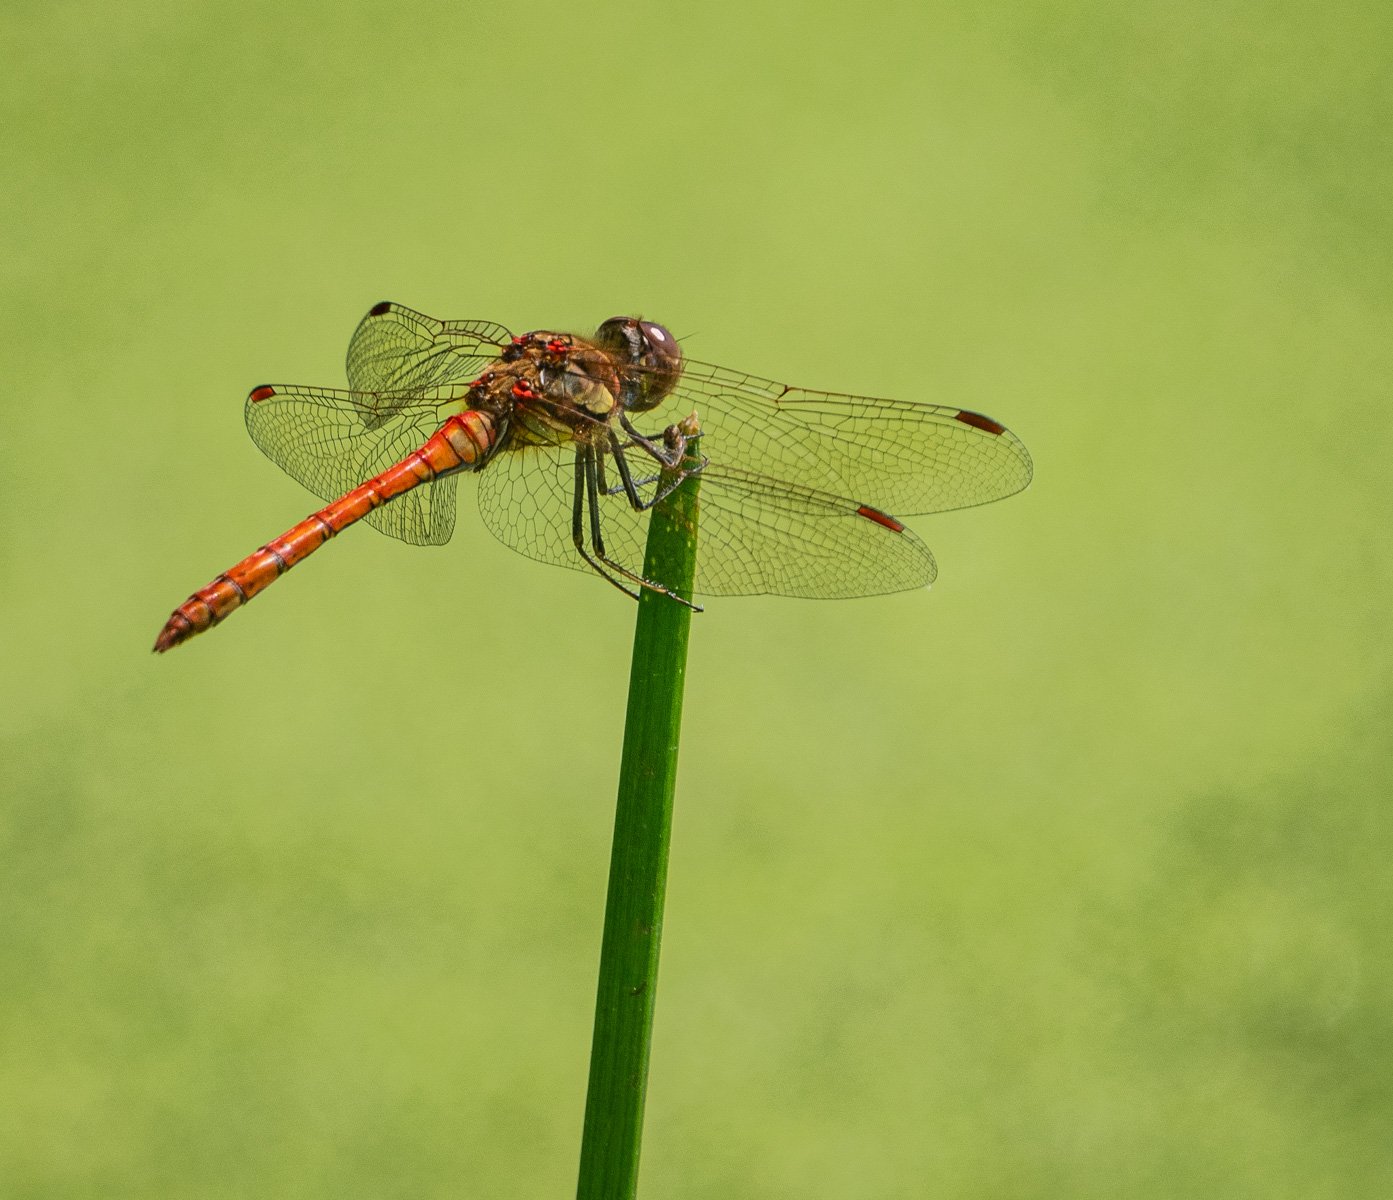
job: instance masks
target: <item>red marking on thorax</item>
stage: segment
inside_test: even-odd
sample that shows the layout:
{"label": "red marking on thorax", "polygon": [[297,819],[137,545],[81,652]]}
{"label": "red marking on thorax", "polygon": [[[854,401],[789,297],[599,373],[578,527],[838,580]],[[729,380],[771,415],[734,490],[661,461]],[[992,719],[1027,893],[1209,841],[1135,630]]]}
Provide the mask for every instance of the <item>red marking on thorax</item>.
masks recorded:
{"label": "red marking on thorax", "polygon": [[967,410],[957,412],[955,419],[963,423],[993,435],[1001,435],[1007,431],[1004,426],[985,415]]}
{"label": "red marking on thorax", "polygon": [[900,522],[886,513],[867,505],[860,505],[857,510],[858,514],[897,533],[905,531],[905,526]]}

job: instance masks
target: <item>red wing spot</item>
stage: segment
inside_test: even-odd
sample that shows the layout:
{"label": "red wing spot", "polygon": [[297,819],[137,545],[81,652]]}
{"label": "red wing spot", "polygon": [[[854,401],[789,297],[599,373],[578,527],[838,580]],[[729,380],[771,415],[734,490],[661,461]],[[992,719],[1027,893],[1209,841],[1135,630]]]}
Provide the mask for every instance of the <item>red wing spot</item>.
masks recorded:
{"label": "red wing spot", "polygon": [[900,522],[886,513],[867,505],[860,505],[856,513],[896,533],[905,531],[905,526]]}
{"label": "red wing spot", "polygon": [[369,311],[368,316],[379,316],[384,314],[389,311],[392,303],[384,301],[373,306]]}
{"label": "red wing spot", "polygon": [[254,389],[249,396],[249,400],[254,403],[260,402],[270,398],[276,394],[274,388],[268,385],[264,385]]}
{"label": "red wing spot", "polygon": [[1004,426],[985,415],[967,410],[961,410],[956,415],[956,419],[968,425],[993,435],[1001,435],[1007,431]]}

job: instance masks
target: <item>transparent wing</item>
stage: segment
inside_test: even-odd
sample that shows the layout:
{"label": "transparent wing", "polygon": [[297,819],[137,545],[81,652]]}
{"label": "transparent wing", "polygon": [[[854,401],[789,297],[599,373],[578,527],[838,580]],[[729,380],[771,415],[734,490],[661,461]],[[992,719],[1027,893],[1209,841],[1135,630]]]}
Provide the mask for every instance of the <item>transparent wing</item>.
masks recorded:
{"label": "transparent wing", "polygon": [[972,506],[1004,498],[1027,487],[1034,469],[1023,443],[1000,423],[967,409],[812,391],[690,360],[674,393],[652,412],[634,418],[646,431],[651,420],[655,431],[696,410],[703,430],[703,450],[715,464],[784,480],[833,495],[854,496],[898,515],[931,513]]}
{"label": "transparent wing", "polygon": [[384,302],[374,306],[358,325],[349,343],[346,366],[350,390],[377,397],[375,401],[364,400],[369,425],[387,416],[383,406],[390,407],[390,395],[401,396],[474,380],[509,344],[512,335],[501,324],[485,321],[441,321],[394,303]]}
{"label": "transparent wing", "polygon": [[[777,595],[818,598],[845,598],[880,594],[927,586],[937,574],[931,550],[909,529],[868,516],[865,504],[713,462],[703,470],[700,488],[696,592],[705,595]],[[534,560],[588,571],[571,538],[574,503],[574,446],[517,449],[499,454],[479,476],[478,504],[485,526],[505,544]],[[649,513],[635,511],[621,492],[602,497],[601,528],[608,556],[635,573],[642,573]],[[648,466],[631,450],[628,461],[639,476]],[[653,495],[653,480],[639,485],[644,498]],[[610,463],[606,482],[616,487],[619,479]]]}
{"label": "transparent wing", "polygon": [[702,473],[699,507],[697,591],[714,595],[766,594],[829,599],[879,595],[931,585],[938,571],[931,551],[912,531],[853,500],[721,464],[709,464]]}
{"label": "transparent wing", "polygon": [[[448,417],[453,397],[448,389],[429,393],[367,393],[293,385],[266,385],[253,390],[245,405],[245,419],[251,438],[268,457],[316,495],[326,500],[335,499],[402,459],[423,444]],[[413,544],[440,544],[450,539],[455,517],[455,476],[448,476],[412,490],[373,511],[365,520],[378,530]]]}

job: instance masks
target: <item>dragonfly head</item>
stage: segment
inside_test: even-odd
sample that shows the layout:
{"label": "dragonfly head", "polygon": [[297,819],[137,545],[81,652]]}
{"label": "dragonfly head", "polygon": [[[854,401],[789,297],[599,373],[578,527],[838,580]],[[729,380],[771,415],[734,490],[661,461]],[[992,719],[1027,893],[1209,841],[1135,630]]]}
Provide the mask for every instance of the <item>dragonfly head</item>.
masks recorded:
{"label": "dragonfly head", "polygon": [[676,338],[663,326],[634,317],[614,317],[602,323],[595,336],[595,343],[619,360],[622,394],[619,398],[624,407],[632,411],[643,411],[653,408],[671,392],[682,373],[682,354]]}

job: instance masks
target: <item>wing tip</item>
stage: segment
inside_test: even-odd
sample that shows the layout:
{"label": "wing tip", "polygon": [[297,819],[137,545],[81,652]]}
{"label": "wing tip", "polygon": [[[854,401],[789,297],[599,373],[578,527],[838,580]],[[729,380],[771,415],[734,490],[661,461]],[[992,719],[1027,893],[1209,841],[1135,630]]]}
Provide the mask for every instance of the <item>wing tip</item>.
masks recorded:
{"label": "wing tip", "polygon": [[896,533],[901,533],[905,531],[905,525],[887,513],[866,504],[862,504],[857,507],[856,514]]}
{"label": "wing tip", "polygon": [[955,415],[955,419],[969,426],[995,436],[1004,435],[1007,431],[1005,426],[986,415],[969,410],[960,410]]}

